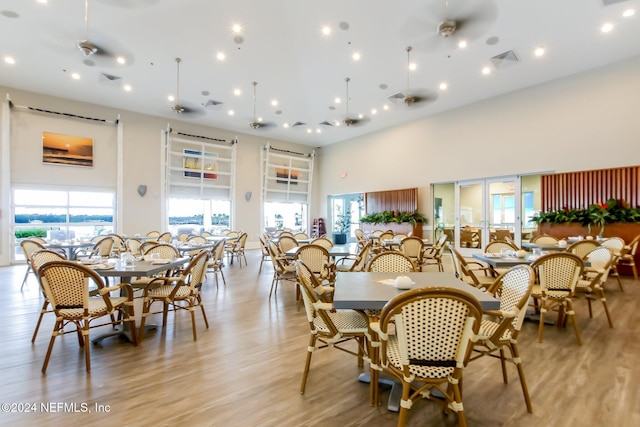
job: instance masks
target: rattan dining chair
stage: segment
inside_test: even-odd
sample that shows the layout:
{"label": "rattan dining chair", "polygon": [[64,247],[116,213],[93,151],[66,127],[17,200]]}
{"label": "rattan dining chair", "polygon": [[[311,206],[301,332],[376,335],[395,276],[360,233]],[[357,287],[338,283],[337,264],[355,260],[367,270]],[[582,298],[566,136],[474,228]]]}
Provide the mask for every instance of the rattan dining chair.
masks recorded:
{"label": "rattan dining chair", "polygon": [[286,257],[280,251],[279,247],[272,241],[268,241],[268,247],[274,271],[269,296],[269,300],[277,291],[278,284],[282,280],[286,280],[296,284],[296,300],[298,300],[300,296],[300,289],[297,283],[297,278],[295,264],[289,263]]}
{"label": "rattan dining chair", "polygon": [[233,264],[234,258],[237,259],[239,266],[242,267],[242,261],[243,259],[246,267],[247,261],[245,253],[245,248],[247,237],[247,233],[244,232],[239,235],[234,244],[229,248],[224,248],[230,260],[230,263]]}
{"label": "rattan dining chair", "polygon": [[31,264],[31,256],[34,252],[39,251],[45,249],[45,246],[41,243],[35,240],[31,239],[25,239],[20,242],[21,248],[26,261],[27,267],[20,289],[22,290],[27,281],[29,273],[36,273]]}
{"label": "rattan dining chair", "polygon": [[600,246],[600,243],[594,240],[581,240],[575,242],[568,246],[566,250],[571,253],[575,254],[581,258],[585,259],[585,256],[596,248]]}
{"label": "rattan dining chair", "polygon": [[531,239],[531,243],[541,246],[553,246],[558,244],[559,240],[553,236],[547,235],[538,235],[540,236],[536,236]]}
{"label": "rattan dining chair", "polygon": [[410,258],[401,252],[393,251],[386,251],[373,256],[366,267],[366,271],[379,272],[392,272],[396,273],[409,272],[413,272],[417,271],[416,266]]}
{"label": "rattan dining chair", "polygon": [[[142,341],[146,318],[151,314],[163,313],[163,328],[166,328],[168,311],[186,310],[190,313],[192,326],[193,340],[197,340],[195,313],[196,307],[200,307],[203,319],[208,330],[209,326],[201,296],[201,288],[205,278],[209,251],[202,251],[193,257],[188,265],[179,276],[154,278],[143,290],[143,296],[142,314],[139,337]],[[163,311],[151,312],[151,306],[156,302],[163,302]]]}
{"label": "rattan dining chair", "polygon": [[[500,358],[504,384],[508,383],[506,361],[514,363],[517,369],[526,406],[528,412],[532,413],[532,406],[525,378],[517,341],[525,316],[528,302],[535,279],[535,274],[532,268],[526,265],[518,265],[501,274],[486,291],[500,301],[500,310],[483,311],[483,317],[474,350],[475,354],[471,357],[470,361],[486,356]],[[509,349],[510,357],[506,357],[505,349]],[[496,350],[499,354],[495,354]]]}
{"label": "rattan dining chair", "polygon": [[322,246],[328,249],[334,246],[333,242],[325,237],[319,237],[312,240],[311,243],[317,245]]}
{"label": "rattan dining chair", "polygon": [[449,244],[449,248],[451,252],[456,275],[462,280],[471,285],[480,288],[486,288],[495,281],[495,272],[492,268],[487,267],[476,261],[468,261],[453,245]]}
{"label": "rattan dining chair", "polygon": [[[56,316],[56,320],[49,345],[42,368],[42,373],[46,372],[56,337],[68,333],[77,332],[80,346],[84,347],[86,371],[91,372],[89,334],[90,329],[100,326],[122,324],[126,322],[131,322],[131,337],[133,344],[137,346],[137,342],[132,287],[124,282],[107,288],[102,279],[96,272],[85,266],[73,261],[60,260],[48,262],[39,267],[38,272],[43,288]],[[111,317],[109,322],[93,326],[92,322],[102,317]],[[97,296],[90,297],[90,286],[92,282],[97,288]],[[69,324],[75,324],[76,330],[63,330]],[[110,292],[118,291],[123,296],[111,297]],[[114,317],[115,312],[119,312],[118,321]]]}
{"label": "rattan dining chair", "polygon": [[224,264],[224,240],[219,240],[214,246],[211,250],[211,254],[208,261],[207,266],[207,271],[213,272],[215,280],[216,286],[218,289],[219,282],[218,275],[220,275],[222,279],[224,286],[226,286],[226,281],[223,270]]}
{"label": "rattan dining chair", "polygon": [[299,245],[296,239],[291,236],[285,235],[279,237],[278,241],[278,245],[282,253],[286,253],[289,250],[298,246],[300,246]]}
{"label": "rattan dining chair", "polygon": [[350,255],[339,259],[335,262],[337,271],[359,272],[363,271],[368,263],[372,243],[370,240],[365,242],[364,246],[362,247],[357,255]]}
{"label": "rattan dining chair", "polygon": [[459,425],[463,427],[467,426],[462,399],[461,385],[463,374],[463,369],[467,364],[480,326],[482,313],[481,305],[476,298],[465,292],[450,288],[431,287],[415,289],[405,292],[393,298],[383,308],[378,322],[371,323],[370,327],[379,337],[381,341],[380,357],[382,369],[402,384],[402,396],[397,426],[404,426],[410,409],[416,399],[430,396],[430,390],[436,389],[444,396],[443,410],[452,410],[457,413]]}
{"label": "rattan dining chair", "polygon": [[578,281],[576,285],[576,292],[581,292],[585,294],[587,299],[590,319],[593,317],[591,301],[596,297],[602,302],[610,328],[614,328],[604,292],[605,285],[614,260],[614,256],[611,250],[603,246],[598,246],[582,258],[589,263],[589,267],[584,268],[582,277]]}
{"label": "rattan dining chair", "polygon": [[610,237],[601,242],[601,246],[607,247],[611,249],[614,257],[610,273],[610,276],[615,277],[618,283],[619,288],[621,292],[624,292],[624,288],[623,288],[617,268],[618,261],[623,254],[623,251],[625,251],[625,243],[623,239],[618,237]]}
{"label": "rattan dining chair", "polygon": [[516,251],[520,249],[513,244],[509,242],[502,240],[493,240],[484,248],[483,252],[488,253],[500,253],[503,251]]}
{"label": "rattan dining chair", "polygon": [[[324,348],[333,348],[347,353],[356,356],[358,361],[358,366],[363,366],[365,358],[369,356],[369,346],[367,338],[369,331],[369,319],[363,312],[355,310],[335,310],[330,296],[333,291],[333,287],[323,285],[303,261],[299,260],[295,262],[310,330],[310,334],[302,380],[299,393],[304,394],[307,380],[309,374],[312,356],[317,350]],[[355,352],[344,344],[355,340],[359,348]]]}
{"label": "rattan dining chair", "polygon": [[128,252],[135,256],[139,256],[142,254],[141,251],[142,240],[135,238],[129,238],[125,241],[125,245],[126,247]]}
{"label": "rattan dining chair", "polygon": [[56,251],[45,249],[41,249],[32,253],[30,259],[30,265],[32,266],[34,274],[38,277],[38,281],[40,286],[44,301],[33,333],[31,342],[35,342],[44,314],[53,311],[48,309],[49,302],[37,272],[44,263],[51,261],[66,260],[66,256]]}
{"label": "rattan dining chair", "polygon": [[421,271],[424,260],[423,261],[424,244],[421,238],[413,236],[402,238],[399,248],[400,253],[401,252],[411,259],[415,266],[418,271]]}
{"label": "rattan dining chair", "polygon": [[446,247],[446,243],[448,236],[444,233],[442,233],[437,242],[431,247],[425,246],[422,257],[423,261],[422,268],[431,265],[437,265],[438,271],[443,272],[444,268],[442,261],[442,256]]}
{"label": "rattan dining chair", "polygon": [[[179,258],[180,254],[176,247],[172,245],[164,243],[154,242],[147,246],[143,253],[146,257],[152,254],[158,254],[159,259],[172,259]],[[161,273],[157,276],[147,277],[139,277],[131,281],[131,283],[134,289],[141,289],[147,286],[154,278],[163,276],[166,277],[178,275],[180,268],[175,269],[169,269]]]}
{"label": "rattan dining chair", "polygon": [[640,240],[640,235],[637,235],[627,246],[626,244],[618,260],[616,267],[616,271],[619,266],[625,266],[631,268],[634,276],[634,280],[638,280],[638,273],[635,261],[637,251]]}
{"label": "rattan dining chair", "polygon": [[265,260],[269,261],[270,256],[267,244],[267,241],[263,235],[259,234],[258,233],[258,238],[261,250],[261,259],[259,269],[259,274],[261,274],[262,267]]}
{"label": "rattan dining chair", "polygon": [[565,325],[567,316],[571,318],[578,345],[582,344],[573,306],[573,299],[576,285],[584,269],[584,264],[581,258],[574,254],[563,252],[557,252],[544,255],[533,262],[532,267],[536,273],[539,284],[534,285],[531,295],[539,306],[540,317],[539,322],[539,334],[538,341],[542,343],[545,316],[548,311],[558,309],[558,325]]}
{"label": "rattan dining chair", "polygon": [[332,284],[335,283],[336,267],[327,249],[321,246],[313,244],[310,244],[300,247],[296,254],[295,260],[301,260],[314,275],[320,283]]}

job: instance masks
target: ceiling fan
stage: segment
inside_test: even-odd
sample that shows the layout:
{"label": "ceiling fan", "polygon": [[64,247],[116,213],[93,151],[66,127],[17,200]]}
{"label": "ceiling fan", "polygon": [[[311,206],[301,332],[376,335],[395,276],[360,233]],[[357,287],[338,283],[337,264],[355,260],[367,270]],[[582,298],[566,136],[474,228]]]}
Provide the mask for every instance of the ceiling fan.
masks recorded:
{"label": "ceiling fan", "polygon": [[[117,62],[121,65],[132,60],[132,56],[129,52],[125,55],[119,53],[118,55],[106,49],[102,43],[107,40],[111,46],[116,46],[119,44],[108,35],[103,35],[99,38],[102,42],[98,43],[89,39],[89,0],[85,0],[84,18],[85,28],[85,35],[84,39],[75,41],[75,45],[85,59],[84,64],[88,66],[96,66],[96,60],[102,60],[100,66],[115,66]],[[122,46],[118,46],[118,52],[127,51]]]}
{"label": "ceiling fan", "polygon": [[405,105],[410,106],[423,103],[437,99],[437,94],[422,90],[415,90],[411,91],[410,83],[411,69],[411,58],[410,56],[412,49],[411,45],[406,48],[407,56],[407,82],[405,95],[401,92],[396,93],[386,98],[392,101],[402,101]]}
{"label": "ceiling fan", "polygon": [[346,114],[345,118],[343,122],[347,127],[352,126],[360,125],[364,123],[369,120],[359,115],[358,118],[354,118],[350,117],[349,112],[349,100],[350,102],[349,93],[349,87],[350,77],[345,78],[346,86]]}
{"label": "ceiling fan", "polygon": [[176,74],[177,78],[176,79],[176,90],[175,103],[170,107],[174,112],[179,114],[184,113],[188,114],[191,113],[197,113],[202,111],[190,107],[180,103],[180,68],[181,58],[177,57],[175,60],[177,69]]}
{"label": "ceiling fan", "polygon": [[462,41],[469,42],[478,38],[486,32],[497,17],[497,7],[494,0],[444,0],[444,11],[442,4],[443,0],[431,0],[426,9],[412,15],[417,18],[405,25],[406,31],[405,36],[410,39],[417,50],[436,50],[442,48],[453,48]]}
{"label": "ceiling fan", "polygon": [[270,127],[274,125],[271,123],[262,122],[262,118],[257,117],[256,109],[256,105],[257,99],[256,95],[257,89],[257,82],[253,82],[253,121],[248,124],[253,129],[260,129]]}

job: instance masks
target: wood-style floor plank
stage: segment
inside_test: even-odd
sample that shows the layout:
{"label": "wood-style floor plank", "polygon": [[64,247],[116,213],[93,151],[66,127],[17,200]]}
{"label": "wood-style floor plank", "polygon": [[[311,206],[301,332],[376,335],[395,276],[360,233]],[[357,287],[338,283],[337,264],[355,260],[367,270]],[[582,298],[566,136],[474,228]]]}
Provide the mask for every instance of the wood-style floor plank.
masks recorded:
{"label": "wood-style floor plank", "polygon": [[[4,290],[0,318],[0,401],[11,405],[36,404],[36,412],[0,412],[0,425],[81,426],[104,422],[110,425],[279,426],[394,426],[398,414],[368,404],[368,385],[357,382],[360,371],[355,359],[339,351],[326,350],[315,352],[305,395],[300,395],[299,388],[308,339],[308,328],[304,310],[297,310],[293,285],[283,281],[274,299],[268,300],[272,269],[267,265],[258,276],[259,251],[248,251],[249,267],[225,266],[227,285],[216,289],[211,277],[204,287],[204,300],[211,328],[207,330],[198,311],[198,342],[193,341],[188,313],[170,314],[167,328],[147,334],[139,348],[113,337],[91,347],[92,372],[85,373],[83,354],[73,333],[57,339],[46,376],[40,372],[54,320],[51,314],[46,316],[35,344],[30,339],[42,301],[33,275],[21,293],[20,286],[25,266],[0,267],[0,278]],[[610,280],[607,296],[616,329],[609,329],[600,302],[594,303],[594,319],[589,319],[585,301],[576,301],[576,310],[584,344],[578,347],[571,328],[546,327],[544,343],[537,343],[537,324],[526,323],[520,337],[520,346],[534,411],[527,414],[514,366],[509,366],[510,384],[503,384],[498,360],[486,358],[472,363],[464,372],[464,404],[470,426],[640,426],[640,343],[638,339],[640,282],[626,277],[624,293]],[[408,426],[443,425],[439,402],[418,401],[409,412]],[[162,323],[159,315],[151,317],[147,323]],[[96,412],[96,404],[110,411]],[[43,411],[41,404],[50,405],[50,412]],[[383,389],[382,398],[386,399],[389,389]]]}

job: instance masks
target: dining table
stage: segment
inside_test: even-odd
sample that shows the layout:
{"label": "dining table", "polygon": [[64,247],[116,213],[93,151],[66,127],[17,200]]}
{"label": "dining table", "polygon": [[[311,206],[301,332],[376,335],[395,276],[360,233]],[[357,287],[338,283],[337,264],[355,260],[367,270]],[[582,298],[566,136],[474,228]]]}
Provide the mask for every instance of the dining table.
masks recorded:
{"label": "dining table", "polygon": [[76,252],[78,249],[94,247],[95,243],[91,241],[50,241],[42,245],[48,249],[61,249],[65,251],[67,255],[67,260],[76,260]]}
{"label": "dining table", "polygon": [[[142,277],[150,277],[182,266],[190,261],[190,257],[181,257],[173,259],[158,259],[151,261],[146,261],[143,259],[135,259],[132,266],[125,266],[124,260],[120,259],[110,259],[96,263],[89,260],[83,262],[87,267],[91,268],[102,277],[119,277],[122,283],[131,283],[133,278]],[[122,329],[116,329],[110,332],[95,337],[92,341],[94,344],[106,338],[114,336],[121,336],[131,341],[129,322],[124,322]],[[145,325],[145,332],[157,329],[157,325]]]}
{"label": "dining table", "polygon": [[[346,244],[342,245],[335,245],[331,247],[326,248],[332,258],[338,257],[343,257],[358,253],[356,244]],[[292,259],[295,258],[298,252],[302,246],[296,246],[291,248],[285,252],[285,256]]]}
{"label": "dining table", "polygon": [[[336,277],[333,303],[335,309],[374,310],[381,310],[389,300],[407,290],[427,287],[444,287],[456,289],[466,292],[477,298],[481,305],[483,310],[497,310],[501,307],[499,300],[457,278],[453,273],[443,272],[418,272],[396,273],[368,272],[337,272]],[[379,406],[378,383],[391,385],[392,389],[389,397],[388,410],[398,411],[401,394],[401,387],[392,379],[381,377],[376,369],[370,369],[370,374],[360,374],[359,381],[370,383],[370,405]],[[394,286],[395,278],[400,275],[408,276],[412,282],[409,289],[401,290]],[[377,351],[377,347],[371,347],[371,366],[379,366],[380,356]],[[375,314],[371,314],[370,321],[376,321]]]}
{"label": "dining table", "polygon": [[178,243],[176,246],[181,255],[189,254],[194,251],[199,251],[205,249],[210,249],[214,247],[217,243],[212,241],[207,243],[201,244]]}
{"label": "dining table", "polygon": [[561,245],[559,244],[539,244],[528,242],[523,242],[522,245],[523,248],[531,249],[538,248],[542,250],[543,251],[566,251],[569,246],[568,244]]}

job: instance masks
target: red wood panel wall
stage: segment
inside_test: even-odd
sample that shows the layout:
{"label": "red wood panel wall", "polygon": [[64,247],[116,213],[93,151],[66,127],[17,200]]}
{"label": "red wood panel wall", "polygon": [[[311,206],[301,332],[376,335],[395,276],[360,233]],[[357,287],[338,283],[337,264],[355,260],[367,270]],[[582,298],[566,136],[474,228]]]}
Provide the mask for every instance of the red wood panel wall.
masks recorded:
{"label": "red wood panel wall", "polygon": [[418,202],[418,188],[412,188],[410,189],[395,190],[387,191],[371,192],[365,193],[365,210],[367,214],[388,211],[414,212],[417,210]]}
{"label": "red wood panel wall", "polygon": [[576,172],[549,175],[543,175],[541,181],[542,211],[565,209],[581,209],[595,203],[603,203],[612,198],[625,201],[631,207],[640,207],[640,166]]}

